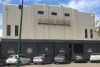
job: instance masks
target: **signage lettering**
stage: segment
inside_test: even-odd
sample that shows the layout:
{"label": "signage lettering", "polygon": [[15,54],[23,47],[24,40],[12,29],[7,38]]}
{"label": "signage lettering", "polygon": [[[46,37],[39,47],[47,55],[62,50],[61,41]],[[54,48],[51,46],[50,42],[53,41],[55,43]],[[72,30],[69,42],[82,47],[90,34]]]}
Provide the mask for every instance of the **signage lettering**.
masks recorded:
{"label": "signage lettering", "polygon": [[43,25],[57,25],[68,26],[72,26],[70,24],[70,20],[62,20],[56,19],[58,20],[48,19],[39,19],[38,24]]}

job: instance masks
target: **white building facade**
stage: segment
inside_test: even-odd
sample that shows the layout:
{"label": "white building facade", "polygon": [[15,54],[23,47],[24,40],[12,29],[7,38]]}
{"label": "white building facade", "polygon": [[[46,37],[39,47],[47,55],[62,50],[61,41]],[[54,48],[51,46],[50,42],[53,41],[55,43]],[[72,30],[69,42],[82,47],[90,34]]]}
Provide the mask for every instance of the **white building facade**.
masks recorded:
{"label": "white building facade", "polygon": [[[95,19],[94,21],[95,15],[91,13],[78,12],[80,11],[74,9],[61,6],[54,6],[44,5],[34,4],[36,5],[26,6],[24,8],[23,20],[22,27],[22,39],[48,39],[65,40],[97,40],[99,39],[97,33],[95,31]],[[17,5],[4,5],[3,12],[3,38],[13,39],[17,39],[18,37],[19,36],[15,35],[15,26],[17,27],[18,25],[18,30],[19,32],[20,16],[20,10]],[[7,35],[7,25],[10,25],[10,35]],[[93,32],[90,32],[91,31]]]}
{"label": "white building facade", "polygon": [[[66,49],[64,50],[68,51],[68,55],[69,53],[72,59],[76,53],[84,53],[88,55],[87,58],[88,58],[90,53],[88,53],[89,51],[90,50],[94,52],[100,52],[99,47],[97,46],[99,43],[100,38],[99,37],[95,30],[95,16],[93,13],[89,13],[79,12],[78,10],[66,7],[60,6],[45,5],[39,4],[33,4],[35,5],[25,6],[23,8],[23,14],[22,31],[22,36],[23,44],[25,44],[28,46],[24,46],[22,47],[26,49],[24,51],[27,51],[29,43],[32,45],[30,47],[34,45],[35,43],[35,47],[39,47],[36,50],[35,54],[33,52],[30,57],[31,57],[36,54],[37,53],[41,53],[40,51],[43,49],[48,48],[49,50],[49,46],[51,51],[52,50],[53,53],[52,54],[56,55],[57,53],[57,49],[59,52],[60,48],[60,47]],[[21,12],[17,5],[4,5],[3,8],[3,31],[2,44],[6,45],[7,44],[12,45],[10,44],[15,44],[17,39],[20,37],[18,37],[20,26],[20,12]],[[42,48],[40,44],[46,45],[47,44],[48,46]],[[98,51],[95,50],[94,46],[96,46]],[[15,51],[16,49],[14,45],[13,45],[10,47],[14,46]],[[82,45],[79,47],[77,47],[77,45]],[[81,49],[82,47],[82,50],[78,50],[79,48]],[[52,47],[55,49],[51,49]],[[61,46],[62,44],[63,46],[63,47]],[[32,50],[34,50],[33,47]],[[4,51],[6,52],[8,50]],[[9,49],[7,48],[6,48],[5,49]],[[25,52],[23,53],[26,54]],[[75,46],[76,44],[76,48]],[[5,47],[4,45],[3,47]],[[78,51],[80,52],[77,52]]]}

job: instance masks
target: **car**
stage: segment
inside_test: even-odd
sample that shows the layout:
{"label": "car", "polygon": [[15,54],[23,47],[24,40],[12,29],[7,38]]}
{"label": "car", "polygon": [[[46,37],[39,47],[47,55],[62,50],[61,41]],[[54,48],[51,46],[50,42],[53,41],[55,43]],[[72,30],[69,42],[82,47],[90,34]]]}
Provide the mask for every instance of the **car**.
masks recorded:
{"label": "car", "polygon": [[86,56],[83,54],[76,54],[75,59],[75,61],[74,59],[75,63],[79,62],[83,62],[86,63],[87,61]]}
{"label": "car", "polygon": [[100,53],[92,53],[90,56],[90,62],[100,62]]}
{"label": "car", "polygon": [[6,64],[5,61],[7,58],[5,56],[1,55],[0,56],[0,66],[2,66]]}
{"label": "car", "polygon": [[44,64],[51,63],[52,62],[50,58],[47,54],[39,54],[33,58],[33,62],[35,65],[38,64]]}
{"label": "car", "polygon": [[66,53],[62,52],[60,52],[60,54],[59,52],[57,56],[55,56],[54,61],[55,65],[57,63],[70,63],[69,57]]}
{"label": "car", "polygon": [[[8,65],[17,64],[17,61],[18,55],[16,54],[12,55],[10,55],[6,60],[6,64]],[[22,54],[19,55],[20,59],[20,65],[26,64],[30,64],[31,62],[30,58],[27,57]]]}

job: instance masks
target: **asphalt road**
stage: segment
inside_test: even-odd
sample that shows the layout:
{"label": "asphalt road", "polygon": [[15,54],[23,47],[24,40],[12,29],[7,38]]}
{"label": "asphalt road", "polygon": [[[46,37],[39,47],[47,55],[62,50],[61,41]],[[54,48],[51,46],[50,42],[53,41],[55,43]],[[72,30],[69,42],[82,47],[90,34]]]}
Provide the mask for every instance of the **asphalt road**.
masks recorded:
{"label": "asphalt road", "polygon": [[[19,67],[100,67],[100,63],[71,63],[69,64],[53,64],[41,65],[35,65],[33,64],[29,65],[24,65]],[[15,66],[3,66],[6,67],[17,67]]]}

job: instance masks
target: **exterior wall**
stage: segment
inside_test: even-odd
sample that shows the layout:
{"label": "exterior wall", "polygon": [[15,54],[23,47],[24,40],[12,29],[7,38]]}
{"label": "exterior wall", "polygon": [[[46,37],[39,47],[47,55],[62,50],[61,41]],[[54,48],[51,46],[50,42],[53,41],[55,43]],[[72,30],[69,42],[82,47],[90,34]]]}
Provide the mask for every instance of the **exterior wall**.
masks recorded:
{"label": "exterior wall", "polygon": [[12,40],[12,42],[6,41],[4,42],[2,42],[2,48],[1,53],[6,57],[7,57],[12,54],[16,54],[17,52],[17,42],[13,42]]}
{"label": "exterior wall", "polygon": [[68,55],[69,59],[72,59],[72,48],[70,46],[72,45],[70,43],[64,42],[55,42],[54,49],[55,47],[54,53],[55,51],[55,56],[57,56],[58,55],[60,51],[66,51],[64,52]]}
{"label": "exterior wall", "polygon": [[[19,37],[15,37],[14,33],[15,34],[14,28],[15,30],[15,25],[19,25],[20,19],[19,15],[20,17],[20,11],[17,6],[15,7],[12,6],[14,5],[10,5],[8,6],[4,5],[3,8],[3,37],[1,38],[12,38],[10,39],[14,38],[18,38]],[[11,25],[11,36],[7,36],[7,30],[6,32],[7,28],[7,25]],[[15,11],[14,12],[14,10],[15,10]]]}
{"label": "exterior wall", "polygon": [[[20,49],[21,53],[22,54],[23,54],[28,57],[32,59],[34,59],[32,58],[38,54],[45,53],[47,53],[52,60],[53,61],[55,56],[58,54],[59,50],[63,48],[65,50],[66,54],[70,55],[69,54],[69,44],[66,42],[57,42],[53,41],[55,42],[45,41],[40,40],[39,42],[39,40],[33,41],[35,40],[29,41],[31,40],[22,40],[21,45],[21,51]],[[7,57],[12,54],[16,54],[17,52],[17,44],[18,44],[17,40],[3,39],[2,41],[2,45],[1,49],[2,47],[1,51],[2,55],[5,55],[3,56]]]}
{"label": "exterior wall", "polygon": [[[34,40],[36,41],[32,40],[31,41],[29,40],[22,40],[21,45],[21,53],[32,59],[34,59],[32,58],[38,54],[42,53],[46,53],[49,54],[49,55],[51,58],[53,60],[55,56],[59,53],[59,51],[63,49],[63,51],[64,49],[67,55],[68,53],[68,56],[72,59],[70,60],[74,60],[75,55],[79,53],[75,53],[74,50],[75,49],[74,46],[76,44],[80,44],[81,45],[82,43],[83,47],[83,55],[84,53],[88,60],[89,58],[91,53],[100,53],[100,48],[99,50],[100,46],[100,43],[98,40],[99,43],[95,42],[94,43],[90,42],[86,42],[88,43],[84,42],[84,43],[80,41],[75,42],[73,41],[70,42],[66,41],[56,41],[52,40],[54,41],[46,40]],[[16,54],[17,52],[17,44],[18,44],[17,40],[3,39],[2,42],[1,50],[1,54],[7,57],[12,54]],[[80,49],[82,49],[81,47]]]}
{"label": "exterior wall", "polygon": [[[23,54],[28,57],[32,59],[34,59],[32,58],[38,54],[38,52],[37,43],[35,42],[29,42],[25,41],[27,42],[23,41],[25,42],[21,42],[21,51],[20,49],[21,53],[22,54]],[[17,40],[15,41],[2,41],[2,47],[1,51],[2,55],[4,55],[5,57],[9,57],[8,56],[13,54],[17,54],[17,44],[18,44]]]}
{"label": "exterior wall", "polygon": [[84,52],[87,57],[88,60],[89,58],[91,53],[100,53],[100,44],[98,43],[99,44],[94,43],[90,43],[92,44],[84,44]]}
{"label": "exterior wall", "polygon": [[37,42],[38,46],[37,49],[38,47],[38,53],[36,54],[48,54],[49,58],[51,58],[52,61],[54,61],[55,51],[54,50],[55,46],[54,48],[54,43],[50,42]]}
{"label": "exterior wall", "polygon": [[[74,9],[61,6],[55,6],[43,5],[36,4],[29,6],[25,6],[24,9],[23,19],[22,30],[22,39],[48,39],[52,40],[50,39],[61,40],[98,40],[99,38],[97,34],[94,29],[95,29],[94,16],[94,14],[90,13],[86,13],[80,12]],[[15,25],[18,25],[19,27],[20,19],[20,9],[18,9],[18,6],[14,5],[4,5],[3,10],[3,38],[13,39],[17,39],[19,37],[14,35],[15,33]],[[6,27],[8,24],[11,25],[11,36],[8,36],[6,35],[7,31],[6,33],[7,28]],[[59,23],[61,23],[65,22],[67,25],[68,23],[72,26],[64,25],[57,25],[59,21]],[[85,38],[85,29],[89,30],[88,31],[88,38]],[[94,30],[93,31],[93,38],[90,38],[90,29]],[[39,9],[40,11],[44,11],[44,14],[43,15],[39,14],[38,13]],[[57,16],[51,15],[51,12],[57,12]],[[53,25],[39,24],[40,23],[53,23]],[[64,13],[68,13],[71,15],[69,16],[64,16]]]}
{"label": "exterior wall", "polygon": [[[25,41],[27,42],[22,42],[21,46],[22,50],[21,48],[21,53],[30,58],[33,59],[33,57],[37,55],[38,53],[38,47],[37,49],[38,45],[37,42],[29,42]],[[32,60],[31,59],[31,61],[32,61]]]}
{"label": "exterior wall", "polygon": [[[56,52],[54,51],[54,43],[51,42],[48,42],[48,41],[47,42],[42,42],[42,41],[39,42],[38,41],[34,42],[33,40],[31,43],[30,41],[22,40],[21,44],[20,53],[23,54],[28,57],[31,58],[31,61],[35,55],[36,56],[37,54],[46,53],[49,55],[53,62],[53,60],[55,55],[54,54]],[[9,55],[16,54],[17,53],[17,44],[18,44],[17,40],[8,40],[7,39],[2,41],[2,47],[1,47],[2,48],[1,51],[0,51],[2,55],[4,55],[5,57],[8,57]],[[7,41],[6,40],[7,40]]]}
{"label": "exterior wall", "polygon": [[55,42],[55,55],[56,55],[60,52],[58,51],[64,50],[66,53],[67,54],[69,55],[69,49],[70,51],[69,44],[70,43],[62,42]]}
{"label": "exterior wall", "polygon": [[[86,40],[91,40],[95,39],[93,40],[97,39],[98,41],[97,33],[95,31],[95,25],[94,21],[95,23],[94,19],[94,15],[92,14],[80,12],[78,14],[79,21],[78,19],[79,23],[77,24],[78,26],[77,25],[78,29],[78,36],[79,36],[81,37],[77,37],[81,40],[81,39]],[[93,31],[93,38],[90,38],[90,29],[94,30]],[[87,33],[88,37],[86,39],[85,37],[85,32],[84,34],[85,30],[86,28],[87,30],[88,35]]]}
{"label": "exterior wall", "polygon": [[[74,9],[61,6],[53,6],[45,5],[33,4],[35,5],[28,6],[24,6],[23,20],[22,29],[22,39],[28,40],[29,41],[24,41],[22,40],[21,50],[23,54],[24,54],[32,59],[36,54],[40,53],[44,50],[49,50],[46,48],[49,48],[53,59],[53,56],[57,55],[57,54],[60,49],[60,48],[64,48],[67,54],[68,53],[73,60],[76,53],[74,53],[74,49],[73,45],[77,43],[83,44],[84,49],[84,53],[88,56],[87,57],[88,60],[91,53],[92,52],[87,52],[88,49],[93,49],[93,52],[97,52],[100,53],[99,47],[100,49],[99,43],[96,42],[94,43],[91,42],[96,41],[100,42],[99,41],[99,37],[95,31],[94,14],[90,13],[79,12],[79,11]],[[8,51],[8,49],[13,47],[15,52],[14,53],[17,53],[17,42],[18,36],[15,36],[15,25],[19,25],[17,26],[20,27],[20,10],[17,5],[4,5],[3,8],[3,35],[1,43],[2,43],[2,49],[1,53],[7,56],[11,53],[8,52],[12,52],[13,53],[13,51]],[[11,36],[7,36],[7,25],[11,25]],[[85,29],[89,30],[88,31],[88,38],[85,38]],[[93,38],[90,38],[90,29],[94,30],[93,31]],[[51,12],[57,12],[57,16],[51,15]],[[44,13],[43,15],[39,14],[38,13],[39,9],[40,11],[44,11]],[[69,23],[70,25],[61,25],[64,21],[67,24]],[[68,13],[71,15],[69,16],[64,16],[64,13]],[[54,23],[50,25],[43,23]],[[4,41],[7,39],[12,41]],[[32,53],[30,53],[30,52],[32,48]],[[38,40],[43,40],[43,42],[41,41]],[[84,41],[87,41],[85,44]],[[37,41],[34,41],[35,39]],[[43,24],[38,24],[41,23]],[[4,38],[5,40],[3,40]],[[32,39],[33,41],[31,41]],[[13,41],[14,40],[16,41]],[[55,41],[56,40],[58,41]],[[80,42],[77,42],[78,41]]]}

